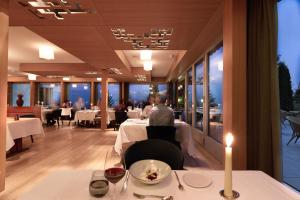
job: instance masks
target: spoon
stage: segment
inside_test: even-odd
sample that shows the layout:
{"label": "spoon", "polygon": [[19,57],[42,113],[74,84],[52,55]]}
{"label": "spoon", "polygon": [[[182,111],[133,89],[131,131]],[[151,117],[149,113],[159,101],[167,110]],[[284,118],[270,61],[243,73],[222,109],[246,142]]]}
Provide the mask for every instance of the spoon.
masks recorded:
{"label": "spoon", "polygon": [[143,199],[149,197],[155,198],[163,200],[173,200],[173,196],[167,196],[153,195],[146,195],[135,193],[132,194],[139,199]]}

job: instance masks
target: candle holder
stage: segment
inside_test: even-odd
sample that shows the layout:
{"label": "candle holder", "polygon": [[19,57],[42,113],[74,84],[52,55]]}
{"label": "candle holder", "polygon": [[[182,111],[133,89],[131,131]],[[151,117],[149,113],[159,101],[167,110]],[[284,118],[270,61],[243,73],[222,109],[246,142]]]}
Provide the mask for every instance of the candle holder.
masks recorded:
{"label": "candle holder", "polygon": [[224,191],[225,190],[222,190],[218,193],[227,200],[233,200],[239,198],[240,195],[239,192],[233,190],[233,192],[232,190],[233,195],[234,196],[230,197],[225,196]]}

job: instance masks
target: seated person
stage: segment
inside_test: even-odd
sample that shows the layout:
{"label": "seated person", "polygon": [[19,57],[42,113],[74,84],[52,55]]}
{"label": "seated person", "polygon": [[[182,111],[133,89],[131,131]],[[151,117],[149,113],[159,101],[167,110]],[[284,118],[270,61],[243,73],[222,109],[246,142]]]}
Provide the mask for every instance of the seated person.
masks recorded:
{"label": "seated person", "polygon": [[144,108],[142,114],[142,118],[149,118],[150,115],[154,106],[154,97],[152,96],[150,96],[147,104]]}
{"label": "seated person", "polygon": [[126,104],[125,105],[124,100],[120,100],[119,105],[118,104],[115,108],[116,111],[120,111],[127,112],[128,110]]}
{"label": "seated person", "polygon": [[149,117],[149,126],[174,126],[174,114],[172,109],[165,105],[167,98],[166,96],[158,94],[155,99],[157,106],[153,108],[151,113]]}

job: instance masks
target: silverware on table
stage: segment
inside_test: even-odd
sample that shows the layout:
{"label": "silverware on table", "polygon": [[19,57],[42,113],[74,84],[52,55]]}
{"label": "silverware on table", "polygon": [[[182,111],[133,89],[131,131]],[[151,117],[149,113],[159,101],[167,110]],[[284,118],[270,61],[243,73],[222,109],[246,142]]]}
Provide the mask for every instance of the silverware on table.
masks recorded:
{"label": "silverware on table", "polygon": [[184,190],[184,188],[180,181],[180,180],[176,171],[174,171],[174,172],[176,176],[176,178],[178,182],[178,187],[180,190]]}
{"label": "silverware on table", "polygon": [[163,200],[172,200],[174,199],[173,196],[167,196],[153,195],[146,195],[135,193],[132,194],[139,199],[143,199],[148,197],[155,198]]}
{"label": "silverware on table", "polygon": [[122,193],[126,191],[128,186],[128,182],[130,174],[128,170],[126,173],[125,180],[123,183],[123,185],[120,193]]}

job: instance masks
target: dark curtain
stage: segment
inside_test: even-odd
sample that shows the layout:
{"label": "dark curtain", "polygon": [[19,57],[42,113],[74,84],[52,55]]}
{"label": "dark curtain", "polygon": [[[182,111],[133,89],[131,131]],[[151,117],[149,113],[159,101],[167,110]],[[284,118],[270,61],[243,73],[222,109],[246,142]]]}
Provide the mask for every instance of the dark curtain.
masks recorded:
{"label": "dark curtain", "polygon": [[255,170],[261,170],[275,178],[281,181],[281,142],[279,116],[279,91],[278,82],[277,57],[277,0],[248,0],[247,47],[247,101],[248,109],[247,116],[248,120],[247,157],[248,169]]}

